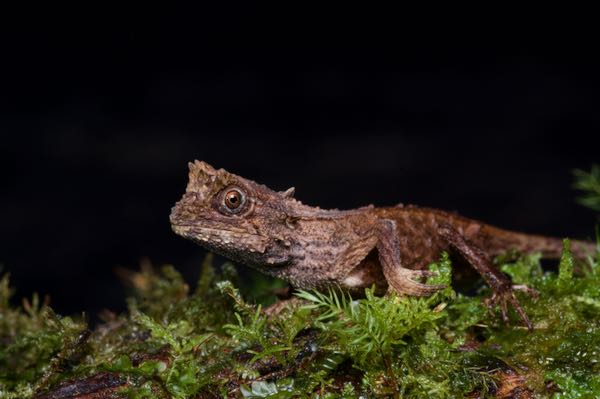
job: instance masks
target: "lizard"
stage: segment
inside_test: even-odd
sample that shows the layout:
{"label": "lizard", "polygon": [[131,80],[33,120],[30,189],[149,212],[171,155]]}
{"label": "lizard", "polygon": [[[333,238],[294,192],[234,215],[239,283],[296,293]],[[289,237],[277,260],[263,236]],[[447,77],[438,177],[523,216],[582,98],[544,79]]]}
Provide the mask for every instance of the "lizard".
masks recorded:
{"label": "lizard", "polygon": [[[453,251],[474,268],[493,291],[486,304],[491,307],[499,306],[503,320],[508,323],[508,309],[511,305],[530,330],[534,327],[514,294],[519,289],[535,296],[534,291],[525,286],[513,285],[510,279],[493,265],[491,258],[512,249],[525,253],[540,252],[544,258],[559,258],[564,244],[561,239],[504,230],[451,212],[416,206],[375,207],[371,205],[350,210],[323,209],[306,205],[294,198],[295,188],[277,191],[224,170],[214,168],[205,161],[189,162],[189,180],[184,195],[171,210],[170,222],[174,232],[201,245],[210,251],[287,281],[295,288],[321,290],[336,286],[352,293],[374,286],[379,294],[392,290],[402,295],[428,296],[446,287],[440,284],[427,284],[421,280],[433,275],[426,267],[437,259],[442,251]],[[591,242],[572,241],[572,251],[577,258],[593,251]]]}

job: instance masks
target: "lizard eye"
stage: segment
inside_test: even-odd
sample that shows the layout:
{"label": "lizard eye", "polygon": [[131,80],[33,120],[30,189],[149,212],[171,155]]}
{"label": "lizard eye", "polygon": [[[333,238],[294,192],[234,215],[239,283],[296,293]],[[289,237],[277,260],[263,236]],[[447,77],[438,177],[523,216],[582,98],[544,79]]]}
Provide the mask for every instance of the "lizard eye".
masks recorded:
{"label": "lizard eye", "polygon": [[246,198],[242,191],[236,188],[227,191],[224,196],[223,201],[224,205],[231,211],[235,211],[241,208],[245,202]]}

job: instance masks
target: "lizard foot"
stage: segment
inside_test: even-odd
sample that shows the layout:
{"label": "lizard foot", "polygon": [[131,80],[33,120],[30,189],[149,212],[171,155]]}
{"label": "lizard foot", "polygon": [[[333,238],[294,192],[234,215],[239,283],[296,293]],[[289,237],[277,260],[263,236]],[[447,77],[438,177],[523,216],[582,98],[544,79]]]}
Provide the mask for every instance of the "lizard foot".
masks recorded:
{"label": "lizard foot", "polygon": [[489,309],[493,309],[497,304],[500,307],[502,318],[505,323],[509,324],[508,309],[509,304],[512,306],[526,326],[531,332],[533,329],[533,325],[517,299],[514,292],[518,290],[524,292],[532,297],[537,298],[539,294],[534,290],[524,285],[514,285],[506,289],[498,292],[494,292],[491,297],[484,300],[484,303]]}
{"label": "lizard foot", "polygon": [[387,276],[390,288],[399,293],[414,296],[428,296],[447,287],[442,284],[438,285],[427,284],[416,281],[420,279],[436,275],[437,273],[426,270],[414,270],[403,268],[397,268],[394,272],[393,276]]}
{"label": "lizard foot", "polygon": [[527,286],[528,285],[521,284],[517,284],[519,285],[512,285],[512,289],[514,290],[523,292],[532,297],[536,300],[539,296],[539,292],[534,289]]}

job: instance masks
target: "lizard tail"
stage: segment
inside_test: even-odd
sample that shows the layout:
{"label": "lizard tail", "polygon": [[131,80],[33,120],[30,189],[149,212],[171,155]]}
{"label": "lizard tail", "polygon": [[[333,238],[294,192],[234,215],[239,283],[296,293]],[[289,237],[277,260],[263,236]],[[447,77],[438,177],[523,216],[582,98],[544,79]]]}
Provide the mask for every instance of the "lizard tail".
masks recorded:
{"label": "lizard tail", "polygon": [[[533,235],[521,233],[500,229],[490,226],[485,226],[481,231],[484,242],[483,246],[487,248],[490,253],[494,255],[506,252],[506,250],[513,249],[523,253],[541,252],[544,258],[552,259],[556,259],[560,258],[563,248],[563,239],[538,235]],[[571,251],[576,258],[582,259],[595,254],[597,249],[595,243],[587,241],[575,240],[570,240],[571,244]]]}

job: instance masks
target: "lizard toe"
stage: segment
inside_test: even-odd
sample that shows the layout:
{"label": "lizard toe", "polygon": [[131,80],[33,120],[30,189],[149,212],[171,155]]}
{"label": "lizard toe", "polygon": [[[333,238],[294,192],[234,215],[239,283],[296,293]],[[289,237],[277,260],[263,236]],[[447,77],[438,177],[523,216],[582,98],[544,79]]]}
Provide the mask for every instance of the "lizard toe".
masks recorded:
{"label": "lizard toe", "polygon": [[388,281],[391,287],[395,291],[401,294],[415,296],[427,296],[431,295],[436,292],[446,288],[446,285],[440,284],[438,285],[421,283],[410,278],[412,274],[411,272],[408,276],[404,276],[400,278],[396,278]]}
{"label": "lizard toe", "polygon": [[[514,289],[512,288],[505,291],[495,293],[489,298],[483,301],[491,311],[496,306],[500,306],[501,315],[503,320],[507,325],[509,322],[508,309],[510,304],[522,321],[531,332],[533,329],[533,325],[526,313],[520,304],[514,293]],[[531,291],[535,292],[537,291],[533,290]]]}
{"label": "lizard toe", "polygon": [[411,278],[416,279],[431,277],[439,275],[437,274],[439,273],[433,271],[425,270],[410,270],[410,272]]}

